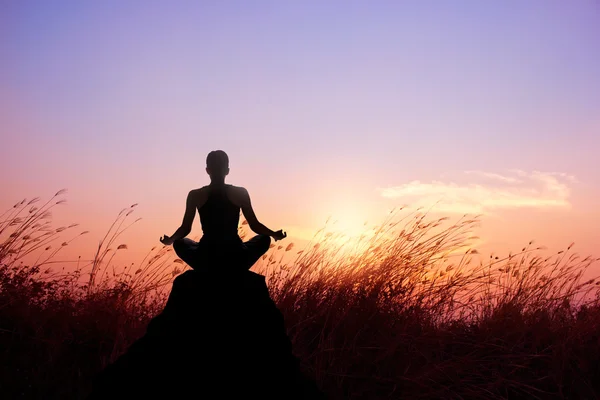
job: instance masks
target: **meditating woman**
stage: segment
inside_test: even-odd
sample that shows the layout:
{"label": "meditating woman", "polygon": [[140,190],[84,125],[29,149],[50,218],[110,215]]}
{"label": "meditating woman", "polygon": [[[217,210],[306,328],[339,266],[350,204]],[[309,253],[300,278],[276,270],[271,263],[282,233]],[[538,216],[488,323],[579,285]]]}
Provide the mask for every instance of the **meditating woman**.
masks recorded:
{"label": "meditating woman", "polygon": [[[219,268],[224,267],[245,270],[249,270],[269,248],[272,238],[277,241],[283,239],[287,236],[282,230],[273,231],[259,222],[253,210],[248,192],[245,188],[225,184],[225,178],[229,173],[229,160],[227,154],[220,149],[209,153],[206,160],[206,169],[211,181],[209,185],[189,192],[186,203],[186,209],[181,226],[170,236],[164,236],[159,240],[166,245],[172,245],[178,257],[195,269],[204,268]],[[244,243],[238,233],[240,209],[246,219],[251,230],[258,234]],[[190,233],[196,210],[199,212],[203,235],[198,243],[185,237]]]}

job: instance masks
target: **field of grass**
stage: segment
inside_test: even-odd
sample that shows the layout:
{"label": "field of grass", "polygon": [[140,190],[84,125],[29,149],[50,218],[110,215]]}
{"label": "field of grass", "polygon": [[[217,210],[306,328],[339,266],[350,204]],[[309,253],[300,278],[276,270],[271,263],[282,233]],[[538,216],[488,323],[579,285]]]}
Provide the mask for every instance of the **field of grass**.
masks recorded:
{"label": "field of grass", "polygon": [[[574,255],[571,246],[548,257],[532,243],[511,255],[485,257],[469,247],[478,218],[432,219],[426,214],[398,210],[363,239],[344,245],[337,235],[324,230],[304,249],[295,248],[293,244],[275,245],[253,270],[266,275],[272,297],[284,316],[290,338],[305,370],[332,399],[518,399],[594,399],[600,397],[600,282],[582,277],[596,259]],[[62,191],[42,205],[38,199],[20,201],[0,217],[0,398],[82,398],[90,388],[91,377],[144,333],[148,321],[162,309],[173,278],[186,267],[174,257],[170,247],[154,247],[140,263],[116,271],[110,260],[124,245],[118,240],[129,226],[134,205],[121,211],[89,262],[80,262],[74,267],[52,263],[63,248],[80,235],[77,226],[53,228],[50,222],[50,211],[61,202]],[[242,224],[241,235],[247,234]]]}

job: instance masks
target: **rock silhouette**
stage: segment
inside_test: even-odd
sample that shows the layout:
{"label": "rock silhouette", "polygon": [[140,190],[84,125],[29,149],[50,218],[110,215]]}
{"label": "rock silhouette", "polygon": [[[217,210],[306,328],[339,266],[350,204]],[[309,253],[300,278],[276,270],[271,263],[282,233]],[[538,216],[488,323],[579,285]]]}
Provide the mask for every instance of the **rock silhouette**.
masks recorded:
{"label": "rock silhouette", "polygon": [[314,383],[300,372],[298,359],[293,355],[291,343],[286,333],[282,315],[269,295],[264,276],[248,271],[228,275],[205,271],[190,270],[176,278],[164,310],[150,322],[145,335],[131,345],[127,352],[97,376],[89,399],[142,398],[197,399],[259,398],[264,399],[325,399]]}

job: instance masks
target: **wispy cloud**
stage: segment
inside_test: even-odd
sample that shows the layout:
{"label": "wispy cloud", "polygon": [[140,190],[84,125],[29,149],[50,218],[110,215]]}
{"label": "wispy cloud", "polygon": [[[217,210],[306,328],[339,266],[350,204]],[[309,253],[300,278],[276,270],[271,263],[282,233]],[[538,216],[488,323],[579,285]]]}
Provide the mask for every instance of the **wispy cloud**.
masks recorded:
{"label": "wispy cloud", "polygon": [[494,173],[479,171],[465,171],[465,174],[469,174],[498,181],[510,183],[518,183],[522,182],[522,180],[515,177],[507,176]]}
{"label": "wispy cloud", "polygon": [[507,174],[502,174],[480,171],[466,171],[463,176],[470,177],[471,181],[462,183],[437,181],[423,182],[416,180],[405,184],[379,189],[382,196],[388,198],[400,199],[411,205],[421,205],[430,206],[435,204],[434,210],[444,212],[485,214],[502,209],[533,208],[543,209],[554,208],[570,209],[571,205],[569,201],[570,191],[569,184],[576,182],[575,178],[569,174],[533,171],[529,172],[514,170]]}

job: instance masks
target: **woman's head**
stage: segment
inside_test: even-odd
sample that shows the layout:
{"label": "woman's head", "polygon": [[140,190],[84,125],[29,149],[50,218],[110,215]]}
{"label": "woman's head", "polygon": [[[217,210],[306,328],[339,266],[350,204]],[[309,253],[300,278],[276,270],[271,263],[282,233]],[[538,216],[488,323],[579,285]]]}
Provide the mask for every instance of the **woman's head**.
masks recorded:
{"label": "woman's head", "polygon": [[228,175],[229,171],[229,159],[227,155],[224,151],[220,150],[216,150],[209,153],[206,159],[206,171],[212,179],[224,179],[224,177]]}

